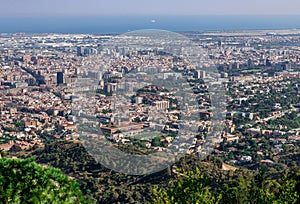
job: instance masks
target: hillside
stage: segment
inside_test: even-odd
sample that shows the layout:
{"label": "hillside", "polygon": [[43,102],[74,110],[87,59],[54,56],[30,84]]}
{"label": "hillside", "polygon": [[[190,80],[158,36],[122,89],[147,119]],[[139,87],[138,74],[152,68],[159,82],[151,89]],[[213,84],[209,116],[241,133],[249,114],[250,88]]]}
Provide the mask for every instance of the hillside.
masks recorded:
{"label": "hillside", "polygon": [[[71,177],[77,180],[83,193],[87,195],[92,200],[99,203],[152,203],[154,200],[153,189],[167,189],[171,182],[177,182],[182,176],[177,172],[195,172],[197,168],[207,180],[207,185],[215,196],[224,192],[224,187],[232,185],[236,189],[234,182],[243,179],[250,181],[255,180],[260,171],[256,170],[251,170],[244,168],[237,168],[224,163],[217,157],[211,155],[204,161],[200,161],[195,155],[188,155],[172,166],[160,172],[154,174],[141,176],[132,176],[114,172],[106,168],[99,164],[89,155],[81,144],[77,142],[65,141],[56,141],[48,144],[44,148],[33,150],[26,152],[11,153],[9,156],[29,157],[31,156],[35,157],[38,163],[59,168],[65,173]],[[296,173],[299,169],[280,168],[279,164],[272,164],[264,163],[260,165],[249,166],[253,169],[265,169],[265,179],[268,181],[275,181],[278,183],[282,182],[282,177],[295,178]],[[254,182],[249,186],[258,184]],[[297,184],[299,187],[299,178]]]}

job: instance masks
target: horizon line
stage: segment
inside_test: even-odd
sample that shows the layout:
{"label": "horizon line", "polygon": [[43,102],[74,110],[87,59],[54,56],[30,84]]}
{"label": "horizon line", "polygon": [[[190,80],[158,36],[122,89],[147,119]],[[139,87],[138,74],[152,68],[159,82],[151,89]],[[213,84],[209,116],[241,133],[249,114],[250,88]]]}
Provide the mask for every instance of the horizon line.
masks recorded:
{"label": "horizon line", "polygon": [[173,15],[155,14],[139,15],[141,14],[134,15],[130,14],[130,15],[125,14],[119,15],[65,15],[61,14],[55,15],[9,15],[2,16],[0,13],[0,18],[16,18],[23,17],[21,18],[32,17],[202,17],[213,16],[218,17],[218,16],[222,17],[226,16],[231,17],[241,16],[248,17],[257,17],[261,16],[274,17],[278,17],[283,16],[287,17],[300,16],[300,14],[187,14]]}

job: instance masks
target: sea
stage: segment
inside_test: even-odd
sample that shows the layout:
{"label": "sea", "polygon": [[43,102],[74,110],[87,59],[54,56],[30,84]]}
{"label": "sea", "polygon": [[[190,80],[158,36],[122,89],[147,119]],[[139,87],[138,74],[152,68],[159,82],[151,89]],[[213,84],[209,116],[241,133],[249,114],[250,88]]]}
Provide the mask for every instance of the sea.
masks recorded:
{"label": "sea", "polygon": [[177,32],[184,31],[222,31],[245,30],[268,30],[291,29],[300,29],[300,16],[291,15],[279,16],[233,16],[229,16],[216,15],[212,16],[100,16],[78,17],[67,17],[63,16],[47,17],[0,17],[0,34],[11,33],[54,33],[77,34],[118,34],[141,29],[160,29]]}

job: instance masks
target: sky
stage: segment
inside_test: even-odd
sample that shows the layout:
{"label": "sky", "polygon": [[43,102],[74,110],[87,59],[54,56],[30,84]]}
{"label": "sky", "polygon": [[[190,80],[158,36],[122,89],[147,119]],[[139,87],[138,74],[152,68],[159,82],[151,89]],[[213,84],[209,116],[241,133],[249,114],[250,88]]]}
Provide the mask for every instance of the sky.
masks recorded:
{"label": "sky", "polygon": [[45,16],[163,16],[196,15],[300,15],[300,0],[146,0],[65,0],[0,0],[0,17]]}

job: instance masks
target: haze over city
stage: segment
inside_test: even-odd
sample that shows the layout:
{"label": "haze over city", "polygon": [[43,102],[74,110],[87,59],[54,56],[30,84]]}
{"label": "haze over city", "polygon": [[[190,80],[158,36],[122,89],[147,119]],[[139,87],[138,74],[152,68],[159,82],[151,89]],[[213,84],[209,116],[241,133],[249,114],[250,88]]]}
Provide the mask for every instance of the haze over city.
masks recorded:
{"label": "haze over city", "polygon": [[85,1],[79,0],[42,0],[44,1],[36,0],[1,0],[0,16],[5,17],[28,16],[128,16],[142,16],[157,15],[161,16],[196,15],[299,15],[300,2],[297,0],[235,0],[203,0],[189,0],[185,1],[179,0],[154,0],[150,1],[138,0],[89,0]]}

